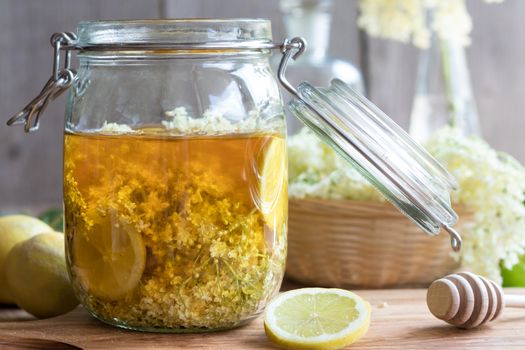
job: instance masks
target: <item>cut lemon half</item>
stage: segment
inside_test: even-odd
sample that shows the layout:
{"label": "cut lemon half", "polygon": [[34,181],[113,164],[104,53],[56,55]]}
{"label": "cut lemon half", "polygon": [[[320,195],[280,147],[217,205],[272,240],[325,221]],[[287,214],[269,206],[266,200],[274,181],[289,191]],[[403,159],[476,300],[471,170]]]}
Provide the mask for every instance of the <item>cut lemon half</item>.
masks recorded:
{"label": "cut lemon half", "polygon": [[73,237],[73,272],[79,279],[83,288],[90,294],[105,300],[117,300],[123,298],[138,285],[145,268],[146,250],[141,235],[132,225],[118,222],[113,224],[110,219],[104,219],[102,223],[96,223],[87,231],[76,231]]}
{"label": "cut lemon half", "polygon": [[371,312],[369,303],[353,293],[342,289],[304,288],[282,293],[267,306],[264,318],[265,331],[271,341],[287,349],[338,349],[355,342],[367,332],[369,325]]}
{"label": "cut lemon half", "polygon": [[286,218],[288,201],[287,178],[287,156],[285,139],[281,137],[272,137],[270,143],[265,151],[260,174],[260,186],[259,193],[261,205],[260,206],[265,221],[268,227],[273,230],[282,228]]}

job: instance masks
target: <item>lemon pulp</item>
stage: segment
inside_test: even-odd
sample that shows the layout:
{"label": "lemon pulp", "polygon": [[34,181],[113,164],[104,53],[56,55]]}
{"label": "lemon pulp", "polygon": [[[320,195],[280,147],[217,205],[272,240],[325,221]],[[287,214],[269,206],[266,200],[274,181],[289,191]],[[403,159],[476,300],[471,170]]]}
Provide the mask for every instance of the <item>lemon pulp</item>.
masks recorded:
{"label": "lemon pulp", "polygon": [[286,224],[286,216],[288,203],[287,180],[287,168],[286,143],[284,138],[273,138],[266,152],[262,163],[260,179],[260,206],[267,226],[272,230]]}
{"label": "lemon pulp", "polygon": [[352,292],[340,289],[305,288],[284,293],[271,302],[266,311],[264,322],[266,333],[273,342],[285,348],[302,349],[337,349],[350,344],[358,340],[367,332],[370,320],[370,307],[368,303]]}
{"label": "lemon pulp", "polygon": [[80,279],[82,287],[97,297],[108,300],[117,300],[122,298],[133,290],[138,284],[145,268],[146,250],[141,235],[132,225],[118,222],[112,225],[108,225],[104,223],[96,223],[87,230],[76,232],[73,238],[73,246],[74,272]]}

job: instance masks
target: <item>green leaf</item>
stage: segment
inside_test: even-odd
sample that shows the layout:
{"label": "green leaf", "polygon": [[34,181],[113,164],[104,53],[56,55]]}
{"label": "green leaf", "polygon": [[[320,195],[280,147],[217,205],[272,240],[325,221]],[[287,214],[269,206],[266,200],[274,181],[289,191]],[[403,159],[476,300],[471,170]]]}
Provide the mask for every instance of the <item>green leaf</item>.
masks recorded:
{"label": "green leaf", "polygon": [[55,231],[62,232],[64,231],[64,221],[63,210],[58,208],[54,208],[46,211],[40,214],[38,218],[46,223],[54,229]]}

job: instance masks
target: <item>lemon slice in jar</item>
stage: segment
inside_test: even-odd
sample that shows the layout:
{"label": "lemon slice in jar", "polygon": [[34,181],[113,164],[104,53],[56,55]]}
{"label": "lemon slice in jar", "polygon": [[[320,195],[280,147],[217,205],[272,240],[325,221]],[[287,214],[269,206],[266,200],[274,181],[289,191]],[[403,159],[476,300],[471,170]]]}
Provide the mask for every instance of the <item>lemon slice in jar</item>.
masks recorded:
{"label": "lemon slice in jar", "polygon": [[119,222],[114,223],[109,219],[104,219],[102,223],[97,222],[87,230],[77,230],[73,235],[72,270],[79,279],[83,288],[90,294],[102,299],[111,301],[121,299],[134,289],[139,283],[145,268],[146,256],[146,250],[140,233],[130,224]]}
{"label": "lemon slice in jar", "polygon": [[261,170],[259,195],[261,204],[260,207],[267,225],[271,230],[280,229],[283,225],[286,217],[288,202],[287,179],[287,156],[285,139],[281,137],[272,137],[264,153]]}
{"label": "lemon slice in jar", "polygon": [[264,324],[266,333],[273,342],[285,348],[302,349],[337,349],[353,343],[362,337],[368,330],[371,312],[369,303],[353,293],[342,289],[304,288],[286,292],[280,295],[267,306],[264,318]]}

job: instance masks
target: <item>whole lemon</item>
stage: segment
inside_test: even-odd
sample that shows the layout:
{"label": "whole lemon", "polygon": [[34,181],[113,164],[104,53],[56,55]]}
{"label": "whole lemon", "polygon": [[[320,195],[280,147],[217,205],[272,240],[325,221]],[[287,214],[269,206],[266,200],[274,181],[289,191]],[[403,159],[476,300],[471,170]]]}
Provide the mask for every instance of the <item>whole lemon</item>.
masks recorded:
{"label": "whole lemon", "polygon": [[10,215],[8,216],[0,217],[0,303],[15,303],[6,283],[4,264],[7,257],[12,248],[19,242],[26,240],[39,233],[53,231],[53,229],[42,221],[32,217],[24,215]]}
{"label": "whole lemon", "polygon": [[17,305],[38,318],[44,318],[56,316],[67,312],[75,308],[78,304],[71,285],[67,271],[64,244],[64,235],[56,232],[50,232],[37,235],[14,246],[6,259],[5,268],[8,285]]}

